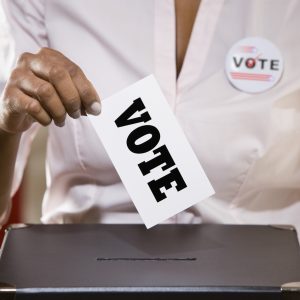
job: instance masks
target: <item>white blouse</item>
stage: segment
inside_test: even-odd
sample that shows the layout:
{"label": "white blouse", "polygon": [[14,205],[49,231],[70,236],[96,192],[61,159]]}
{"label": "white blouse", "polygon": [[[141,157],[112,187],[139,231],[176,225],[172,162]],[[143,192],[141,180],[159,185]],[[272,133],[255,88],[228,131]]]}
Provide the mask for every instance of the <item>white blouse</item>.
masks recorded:
{"label": "white blouse", "polygon": [[[5,8],[13,37],[16,56],[23,52],[35,52],[41,47],[47,46],[60,51],[80,66],[92,82],[103,99],[142,78],[152,73],[156,76],[169,103],[210,180],[217,194],[170,219],[172,223],[218,222],[223,223],[293,224],[300,232],[300,24],[300,2],[296,0],[254,0],[250,1],[230,0],[202,0],[195,23],[180,76],[176,81],[175,32],[175,13],[173,0],[111,0],[107,1],[91,0],[5,0]],[[78,121],[68,118],[63,129],[50,124],[47,155],[47,189],[43,203],[42,223],[96,222],[131,223],[142,222],[109,158],[88,119],[82,116]],[[242,38],[256,36],[270,40],[281,51],[284,61],[284,71],[281,81],[270,90],[257,94],[249,94],[236,90],[228,81],[224,71],[226,54],[232,45]],[[18,189],[32,140],[39,126],[35,126],[23,135],[17,160],[13,190]]]}

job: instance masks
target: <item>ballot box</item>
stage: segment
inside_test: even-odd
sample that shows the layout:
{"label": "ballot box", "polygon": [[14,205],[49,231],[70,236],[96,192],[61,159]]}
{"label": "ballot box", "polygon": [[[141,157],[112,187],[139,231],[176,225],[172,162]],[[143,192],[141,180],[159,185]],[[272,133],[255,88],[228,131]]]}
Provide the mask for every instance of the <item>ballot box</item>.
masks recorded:
{"label": "ballot box", "polygon": [[0,299],[30,300],[57,299],[165,299],[218,299],[271,299],[300,299],[300,251],[296,233],[293,227],[285,226],[190,225],[161,225],[148,230],[142,225],[16,225],[8,229],[2,249],[0,263]]}

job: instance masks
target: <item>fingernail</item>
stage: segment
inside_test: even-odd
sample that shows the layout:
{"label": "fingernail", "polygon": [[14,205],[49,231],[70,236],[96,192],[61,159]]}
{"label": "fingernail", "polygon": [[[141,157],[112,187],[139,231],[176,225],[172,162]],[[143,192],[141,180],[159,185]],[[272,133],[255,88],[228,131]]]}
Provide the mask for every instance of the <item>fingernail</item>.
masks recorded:
{"label": "fingernail", "polygon": [[101,112],[101,104],[98,102],[96,101],[92,103],[89,109],[89,112],[94,115],[99,115]]}
{"label": "fingernail", "polygon": [[71,114],[71,117],[75,119],[78,119],[81,115],[81,110],[80,109],[76,111]]}
{"label": "fingernail", "polygon": [[55,122],[55,125],[59,127],[63,127],[65,125],[65,121],[61,122],[57,123],[59,122]]}

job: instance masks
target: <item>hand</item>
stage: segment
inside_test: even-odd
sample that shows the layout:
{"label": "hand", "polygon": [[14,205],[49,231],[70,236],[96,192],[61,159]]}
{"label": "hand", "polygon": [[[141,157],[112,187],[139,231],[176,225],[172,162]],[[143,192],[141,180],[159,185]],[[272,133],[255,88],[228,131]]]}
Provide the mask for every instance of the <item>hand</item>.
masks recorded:
{"label": "hand", "polygon": [[16,68],[12,72],[0,100],[0,130],[13,134],[22,132],[26,130],[31,126],[33,122],[37,122],[45,126],[49,125],[52,120],[59,127],[63,126],[65,122],[66,114],[75,119],[86,113],[97,115],[101,112],[100,100],[95,89],[79,67],[59,52],[48,48],[42,48],[37,54],[23,53],[18,60]]}

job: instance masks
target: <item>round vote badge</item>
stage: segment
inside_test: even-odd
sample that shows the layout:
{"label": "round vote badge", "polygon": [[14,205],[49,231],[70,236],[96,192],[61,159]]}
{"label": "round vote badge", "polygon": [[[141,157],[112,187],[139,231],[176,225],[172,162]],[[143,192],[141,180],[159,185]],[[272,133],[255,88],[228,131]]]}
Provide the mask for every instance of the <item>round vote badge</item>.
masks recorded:
{"label": "round vote badge", "polygon": [[244,92],[251,93],[257,93],[265,91],[273,87],[281,78],[283,71],[283,61],[282,56],[278,48],[268,40],[258,37],[250,37],[241,40],[234,44],[227,54],[226,61],[226,74],[231,84],[236,88]]}

